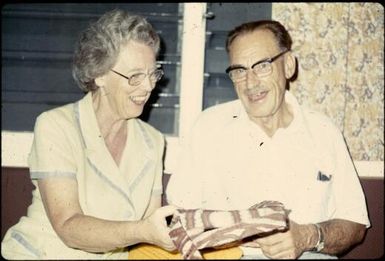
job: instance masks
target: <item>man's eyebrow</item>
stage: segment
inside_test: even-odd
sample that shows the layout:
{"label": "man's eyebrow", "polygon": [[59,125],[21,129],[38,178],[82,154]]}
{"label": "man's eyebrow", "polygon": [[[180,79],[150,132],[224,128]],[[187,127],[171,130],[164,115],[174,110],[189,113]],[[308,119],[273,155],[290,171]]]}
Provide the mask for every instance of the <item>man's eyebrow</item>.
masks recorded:
{"label": "man's eyebrow", "polygon": [[233,64],[235,65],[231,65],[226,69],[226,73],[227,73],[232,70],[235,69],[247,69],[244,65],[238,64]]}
{"label": "man's eyebrow", "polygon": [[252,68],[256,65],[264,62],[269,61],[272,59],[270,58],[265,58],[263,59],[262,59],[254,63],[253,64],[251,67]]}

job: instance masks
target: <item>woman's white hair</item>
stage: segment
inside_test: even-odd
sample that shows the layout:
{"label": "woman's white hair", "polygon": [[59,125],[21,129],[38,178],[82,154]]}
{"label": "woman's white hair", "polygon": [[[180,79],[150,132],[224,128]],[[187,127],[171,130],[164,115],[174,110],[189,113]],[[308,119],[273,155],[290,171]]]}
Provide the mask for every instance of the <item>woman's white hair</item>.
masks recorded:
{"label": "woman's white hair", "polygon": [[96,90],[98,87],[95,83],[95,78],[99,77],[108,72],[115,64],[120,51],[120,47],[131,40],[146,44],[152,48],[156,54],[159,52],[160,40],[158,35],[152,26],[147,21],[144,17],[131,14],[125,10],[116,9],[106,13],[82,32],[76,45],[74,54],[72,74],[79,87],[85,92]]}

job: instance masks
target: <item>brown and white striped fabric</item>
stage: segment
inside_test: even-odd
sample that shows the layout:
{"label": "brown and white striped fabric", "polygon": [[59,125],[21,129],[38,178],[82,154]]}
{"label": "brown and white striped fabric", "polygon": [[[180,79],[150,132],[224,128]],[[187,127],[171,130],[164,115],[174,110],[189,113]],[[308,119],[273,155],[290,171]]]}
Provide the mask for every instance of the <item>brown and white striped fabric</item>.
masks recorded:
{"label": "brown and white striped fabric", "polygon": [[275,231],[287,229],[287,216],[288,212],[284,207],[282,203],[275,201],[264,201],[244,210],[235,210],[225,211],[197,209],[178,209],[174,215],[169,226],[170,230],[169,234],[176,247],[182,255],[184,259],[203,259],[199,250],[212,247],[222,246],[231,243],[243,243],[241,240],[252,236],[265,234]]}

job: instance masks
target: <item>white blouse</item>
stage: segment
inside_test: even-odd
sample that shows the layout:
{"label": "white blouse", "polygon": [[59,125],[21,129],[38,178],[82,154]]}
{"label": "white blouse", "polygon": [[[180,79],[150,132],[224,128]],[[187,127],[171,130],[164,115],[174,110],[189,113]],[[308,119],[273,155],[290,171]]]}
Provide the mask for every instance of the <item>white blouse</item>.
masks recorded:
{"label": "white blouse", "polygon": [[101,135],[92,104],[92,94],[88,93],[84,98],[77,102],[42,113],[37,119],[35,127],[34,140],[29,158],[29,164],[31,179],[36,188],[33,192],[33,198],[32,203],[29,207],[27,216],[20,219],[19,223],[9,229],[2,243],[2,249],[17,247],[15,240],[19,243],[20,251],[27,251],[38,259],[93,259],[120,258],[127,259],[128,253],[124,250],[98,254],[69,248],[61,241],[53,229],[45,212],[37,184],[37,179],[55,176],[73,178],[77,180],[80,205],[84,214],[103,219],[119,221],[130,221],[142,219],[152,196],[162,194],[162,160],[164,148],[164,140],[162,134],[157,130],[139,119],[131,119],[127,121],[128,129],[127,143],[123,153],[120,166],[117,166],[107,148]]}

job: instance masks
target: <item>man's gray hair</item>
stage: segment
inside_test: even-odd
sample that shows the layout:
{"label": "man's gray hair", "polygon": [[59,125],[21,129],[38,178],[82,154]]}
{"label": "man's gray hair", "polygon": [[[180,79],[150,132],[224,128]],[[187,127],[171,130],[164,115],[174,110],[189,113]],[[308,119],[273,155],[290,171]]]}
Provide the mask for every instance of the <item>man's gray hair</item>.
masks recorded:
{"label": "man's gray hair", "polygon": [[230,47],[233,42],[238,36],[246,34],[251,33],[258,30],[267,30],[274,34],[278,47],[282,50],[291,50],[292,40],[290,35],[287,30],[280,22],[272,20],[261,20],[259,21],[255,21],[244,23],[238,26],[228,33],[226,44],[226,49],[228,53],[230,51]]}

